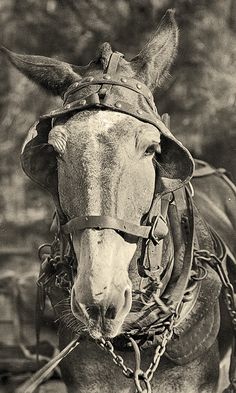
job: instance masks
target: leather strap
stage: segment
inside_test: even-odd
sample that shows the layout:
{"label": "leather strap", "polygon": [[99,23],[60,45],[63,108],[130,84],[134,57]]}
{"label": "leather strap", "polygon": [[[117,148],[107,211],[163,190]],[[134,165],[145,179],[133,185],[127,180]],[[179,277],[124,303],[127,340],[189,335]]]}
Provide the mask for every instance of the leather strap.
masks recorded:
{"label": "leather strap", "polygon": [[[106,79],[100,77],[100,78],[92,80],[94,81],[82,80],[83,81],[77,83],[77,85],[74,83],[67,91],[64,96],[64,105],[67,105],[69,103],[74,102],[74,98],[72,96],[74,93],[84,88],[91,86],[101,85],[104,86],[104,85],[108,86],[108,85],[112,87],[113,85],[122,87],[133,91],[139,94],[144,96],[147,100],[150,103],[152,96],[152,95],[148,87],[137,80],[133,79],[132,80],[127,78],[127,82],[122,82],[120,78],[109,79],[105,80]],[[137,88],[137,84],[138,85],[142,88]],[[104,74],[104,78],[105,76],[107,74]],[[123,80],[125,79],[124,77]]]}
{"label": "leather strap", "polygon": [[15,393],[33,393],[39,386],[39,385],[47,379],[52,372],[63,359],[72,351],[76,348],[79,343],[78,338],[76,338],[71,341],[63,350],[52,359],[43,367],[39,370],[30,378],[22,385],[18,388],[16,389]]}
{"label": "leather strap", "polygon": [[[154,242],[155,249],[152,244],[143,242],[141,248],[141,254],[138,260],[138,270],[141,277],[150,277],[154,280],[160,267],[161,262],[162,258],[163,246],[163,240]],[[152,221],[156,214],[161,210],[161,216],[166,220],[170,203],[173,198],[173,193],[164,194],[161,199],[159,194],[157,190],[158,188],[158,176],[156,176],[155,190],[151,206],[147,217],[146,224]],[[168,127],[170,120],[168,114],[163,114],[162,119],[163,123]]]}
{"label": "leather strap", "polygon": [[[194,244],[194,217],[192,199],[188,192],[187,188],[185,188],[186,192],[186,196],[187,212],[186,216],[182,214],[182,219],[183,221],[183,217],[187,219],[186,223],[182,222],[182,225],[185,226],[184,231],[186,232],[187,238],[185,241],[186,245],[184,257],[182,270],[180,275],[173,290],[170,295],[169,300],[170,304],[173,309],[178,311],[178,307],[179,307],[181,303],[191,275],[191,271],[193,258]],[[175,196],[181,192],[182,194],[183,190],[181,189],[174,192],[175,198],[179,198],[179,206],[180,204],[180,200],[181,196]],[[183,208],[184,200],[183,203],[181,207]]]}
{"label": "leather strap", "polygon": [[[185,247],[182,270],[181,271],[175,284],[175,280],[174,279],[170,290],[165,291],[161,299],[166,306],[167,310],[162,313],[158,314],[158,325],[169,318],[174,312],[178,317],[181,311],[184,297],[190,279],[193,260],[194,238],[194,220],[193,203],[192,198],[187,189],[184,188],[174,192],[175,200],[170,204],[171,208],[169,211],[169,216],[174,213],[175,217],[178,215],[178,222],[181,222],[181,233],[183,234],[180,239],[176,239],[182,242],[185,236]],[[146,313],[139,318],[137,322],[139,323],[152,312],[152,307],[149,307]],[[146,329],[150,332],[155,328],[155,322],[146,325]],[[187,216],[188,220],[183,226],[182,218]],[[175,258],[175,263],[178,263],[178,259]],[[198,291],[196,291],[195,296],[197,296]],[[176,256],[179,257],[179,252]]]}
{"label": "leather strap", "polygon": [[120,59],[125,56],[121,53],[116,51],[112,53],[110,57],[109,62],[106,73],[112,76],[112,77],[116,74]]}
{"label": "leather strap", "polygon": [[103,104],[106,100],[112,89],[113,85],[113,83],[109,83],[109,79],[114,79],[116,74],[120,59],[120,58],[124,56],[123,54],[118,52],[115,52],[111,54],[106,72],[103,77],[106,81],[104,84],[105,81],[101,82],[101,87],[99,90],[98,94],[100,102],[100,104],[102,100]]}
{"label": "leather strap", "polygon": [[89,103],[98,105],[99,104],[105,104],[107,94],[109,93],[113,86],[119,86],[133,91],[139,94],[144,96],[151,107],[155,112],[156,110],[152,93],[146,85],[136,79],[132,78],[122,75],[117,76],[117,70],[120,60],[124,55],[118,52],[114,52],[110,57],[109,63],[106,72],[103,76],[95,77],[86,77],[79,81],[73,83],[64,94],[64,106],[67,107],[69,103],[69,105],[73,104],[74,107],[84,100],[76,100],[73,94],[80,90],[91,86],[95,86],[99,85],[101,86],[99,90],[97,95],[93,92],[91,96],[86,97],[87,106]]}
{"label": "leather strap", "polygon": [[[138,270],[141,277],[151,277],[154,279],[160,267],[161,262],[162,258],[163,246],[163,238],[156,239],[156,241],[151,243],[143,242],[141,254],[138,260]],[[164,196],[163,195],[162,200],[155,204],[155,212],[161,210],[161,217],[163,217],[166,223],[167,215],[170,201],[172,198],[172,194],[168,194]],[[148,217],[147,220],[151,220],[151,217]],[[154,213],[154,209],[152,209],[153,215]]]}
{"label": "leather strap", "polygon": [[158,241],[164,237],[168,233],[168,228],[165,219],[160,215],[156,217],[153,226],[150,225],[146,226],[142,226],[131,223],[115,217],[105,216],[90,216],[76,217],[67,222],[66,224],[61,226],[61,229],[64,234],[67,234],[86,229],[113,229],[125,233],[146,239],[150,238],[155,241]]}
{"label": "leather strap", "polygon": [[211,166],[207,163],[206,162],[201,160],[195,159],[195,160],[197,167],[198,168],[195,168],[193,175],[194,178],[198,178],[208,176],[214,174],[222,174],[226,173],[226,170],[222,168],[217,169]]}

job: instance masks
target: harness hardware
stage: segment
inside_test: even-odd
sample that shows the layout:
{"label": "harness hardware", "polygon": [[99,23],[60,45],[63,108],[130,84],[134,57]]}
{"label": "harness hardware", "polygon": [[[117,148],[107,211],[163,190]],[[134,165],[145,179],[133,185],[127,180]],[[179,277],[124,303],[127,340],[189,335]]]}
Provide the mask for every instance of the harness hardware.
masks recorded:
{"label": "harness hardware", "polygon": [[[159,243],[161,239],[161,236],[156,234],[156,230],[159,222],[159,226],[163,226],[163,232],[166,227],[166,233],[164,234],[167,234],[168,230],[166,219],[160,214],[158,215],[157,215],[153,222],[152,227],[150,232],[149,237],[152,241],[154,245],[160,244]],[[162,224],[160,221],[160,220],[163,222]]]}
{"label": "harness hardware", "polygon": [[[123,359],[120,355],[116,355],[114,348],[111,342],[103,339],[97,341],[97,343],[102,349],[107,351],[111,356],[113,361],[118,367],[122,369],[123,374],[128,378],[133,378],[137,392],[144,393],[151,393],[151,387],[150,383],[157,368],[159,364],[160,360],[166,349],[167,343],[171,340],[173,333],[173,329],[175,321],[178,317],[178,314],[173,314],[168,324],[163,333],[163,336],[160,344],[156,347],[154,355],[153,360],[145,372],[141,368],[141,364],[140,351],[138,346],[134,339],[128,335],[127,335],[131,343],[135,353],[135,371],[125,365]],[[145,384],[144,385],[144,389],[142,388],[141,383]]]}
{"label": "harness hardware", "polygon": [[231,358],[231,362],[230,366],[229,375],[230,384],[225,391],[234,393],[236,390],[236,382],[235,367],[236,355],[235,347],[236,329],[236,307],[235,294],[233,286],[230,281],[228,276],[224,270],[222,262],[226,260],[227,256],[227,250],[224,244],[221,241],[221,248],[222,254],[220,258],[216,254],[211,253],[207,250],[199,250],[194,252],[197,258],[206,263],[212,268],[216,271],[222,283],[224,294],[225,302],[230,316],[234,334],[232,349]]}
{"label": "harness hardware", "polygon": [[[138,392],[144,392],[141,385],[144,384],[147,391],[151,392],[150,382],[164,352],[167,344],[173,334],[174,325],[178,320],[182,302],[186,302],[186,290],[190,275],[192,263],[192,253],[191,251],[193,243],[193,212],[191,198],[186,190],[188,210],[191,218],[188,221],[188,229],[186,236],[189,240],[186,252],[182,275],[177,282],[170,301],[166,304],[160,299],[160,289],[162,285],[160,277],[163,268],[158,266],[156,279],[147,275],[151,280],[151,284],[154,285],[152,294],[153,302],[153,306],[161,311],[157,321],[148,325],[144,328],[139,328],[129,333],[131,338],[137,335],[150,335],[158,333],[160,336],[161,342],[157,345],[153,360],[145,373],[139,368],[134,371],[125,366],[122,357],[115,354],[114,347],[110,341],[98,340],[98,344],[110,353],[114,362],[121,368],[125,376],[129,378],[133,378]],[[62,243],[60,232],[58,234],[51,246],[51,255],[47,255],[42,264],[41,273],[38,282],[39,289],[43,291],[44,299],[48,288],[50,289],[53,285],[63,290],[70,291],[73,281],[73,274],[72,270],[74,262],[73,258],[70,254],[64,254],[65,247],[61,247]],[[157,227],[159,223],[166,225],[166,221],[162,215],[157,215],[154,220],[153,228]],[[146,247],[150,246],[151,239],[146,240]],[[43,255],[44,247],[41,247],[38,254]],[[152,306],[148,305],[151,311]],[[65,235],[69,236],[66,231]]]}

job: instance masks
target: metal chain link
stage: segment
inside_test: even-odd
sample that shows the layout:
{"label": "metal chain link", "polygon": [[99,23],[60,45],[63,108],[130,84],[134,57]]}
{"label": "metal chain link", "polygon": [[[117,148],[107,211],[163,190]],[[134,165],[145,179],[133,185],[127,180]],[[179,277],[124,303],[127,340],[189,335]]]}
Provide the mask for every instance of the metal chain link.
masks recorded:
{"label": "metal chain link", "polygon": [[[97,340],[97,344],[103,349],[107,351],[111,356],[113,361],[118,367],[122,369],[123,374],[128,378],[133,378],[136,386],[137,391],[141,393],[144,392],[151,393],[151,388],[150,383],[162,357],[166,349],[167,344],[170,340],[172,338],[174,325],[177,317],[177,315],[172,313],[169,324],[166,328],[163,334],[163,337],[160,344],[156,347],[154,356],[152,361],[148,368],[145,372],[140,369],[139,365],[136,364],[136,368],[137,369],[133,370],[125,365],[122,356],[116,354],[112,343],[108,340],[101,339]],[[137,344],[133,346],[137,357],[137,350],[139,351]],[[141,384],[141,380],[145,385],[145,389],[142,389]],[[138,353],[138,357],[141,355]]]}
{"label": "metal chain link", "polygon": [[230,281],[228,275],[226,274],[222,265],[222,261],[223,261],[226,255],[226,254],[221,258],[223,259],[218,258],[215,254],[210,252],[207,250],[197,250],[194,252],[194,256],[198,259],[202,261],[207,262],[218,274],[224,288],[224,292],[226,304],[228,311],[230,315],[234,331],[236,332],[236,313],[235,294],[233,286]]}
{"label": "metal chain link", "polygon": [[173,330],[175,322],[177,318],[177,317],[174,313],[171,317],[170,323],[168,327],[166,329],[163,335],[163,338],[160,344],[156,347],[155,352],[152,363],[149,366],[144,375],[148,378],[149,382],[151,381],[156,370],[160,362],[160,360],[164,353],[166,349],[167,344],[171,339],[173,335]]}
{"label": "metal chain link", "polygon": [[128,378],[133,378],[134,372],[131,368],[127,367],[124,363],[124,358],[123,360],[122,356],[116,354],[115,351],[115,350],[111,342],[102,338],[102,339],[97,340],[97,344],[103,349],[107,351],[111,356],[113,361],[118,367],[122,369],[123,374]]}
{"label": "metal chain link", "polygon": [[233,326],[233,328],[236,332],[236,309],[234,299],[232,302],[232,297],[231,293],[228,289],[225,289],[225,298],[228,310],[229,313],[231,317],[231,321]]}
{"label": "metal chain link", "polygon": [[[162,336],[161,343],[156,347],[153,359],[148,368],[145,372],[136,366],[136,370],[133,370],[125,365],[122,356],[116,354],[113,346],[111,342],[107,340],[101,339],[97,341],[98,344],[101,348],[106,350],[111,356],[113,361],[118,367],[122,369],[123,374],[128,378],[133,378],[136,386],[137,392],[151,392],[151,388],[150,383],[159,364],[161,358],[165,352],[167,344],[171,339],[173,335],[174,326],[178,315],[172,313],[169,324],[166,327]],[[236,331],[236,307],[234,295],[234,289],[229,279],[222,266],[222,260],[212,253],[207,250],[195,250],[194,255],[200,261],[208,263],[218,274],[219,276],[225,291],[225,297],[227,308],[231,317],[234,330]],[[139,350],[137,344],[133,346],[135,351]],[[141,380],[145,386],[144,390],[141,386]]]}
{"label": "metal chain link", "polygon": [[[230,281],[228,276],[225,272],[222,263],[225,259],[227,255],[227,251],[225,249],[220,259],[215,254],[208,252],[205,250],[200,250],[195,252],[195,256],[199,259],[208,263],[218,274],[222,283],[224,290],[224,295],[226,304],[229,314],[231,318],[232,327],[234,332],[234,338],[236,333],[236,312],[235,295],[234,288]],[[234,339],[232,349],[232,351],[229,372],[229,377],[230,385],[223,392],[236,392],[235,383],[236,370],[235,365],[235,337]]]}

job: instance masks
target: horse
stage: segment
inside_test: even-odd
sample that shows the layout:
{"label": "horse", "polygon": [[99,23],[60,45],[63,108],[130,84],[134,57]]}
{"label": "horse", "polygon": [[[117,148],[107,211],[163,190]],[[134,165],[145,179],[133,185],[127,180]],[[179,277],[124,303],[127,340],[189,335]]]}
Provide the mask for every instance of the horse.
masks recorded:
{"label": "horse", "polygon": [[[173,11],[168,9],[154,35],[137,56],[128,62],[121,53],[112,51],[110,44],[104,43],[93,60],[86,66],[81,67],[41,56],[21,55],[3,49],[11,63],[31,80],[64,100],[63,106],[43,116],[31,129],[24,144],[21,158],[23,169],[31,179],[49,191],[55,203],[56,215],[52,226],[56,234],[49,256],[44,256],[38,283],[41,292],[39,310],[42,310],[46,290],[60,322],[59,344],[62,351],[76,336],[77,346],[63,358],[61,365],[62,374],[69,393],[108,392],[211,393],[217,390],[220,360],[228,349],[233,333],[223,300],[225,294],[229,311],[234,324],[233,281],[236,248],[235,235],[236,219],[234,187],[225,174],[203,163],[194,160],[189,152],[170,131],[167,116],[159,117],[152,94],[165,78],[177,53],[178,30]],[[233,389],[233,378],[229,389]]]}

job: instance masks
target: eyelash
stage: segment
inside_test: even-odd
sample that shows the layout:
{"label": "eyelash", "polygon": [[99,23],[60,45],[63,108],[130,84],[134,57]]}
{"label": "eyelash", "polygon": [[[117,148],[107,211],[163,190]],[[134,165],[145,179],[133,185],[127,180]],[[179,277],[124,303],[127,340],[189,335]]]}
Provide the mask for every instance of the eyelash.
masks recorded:
{"label": "eyelash", "polygon": [[157,150],[156,145],[150,145],[150,147],[149,145],[145,151],[144,156],[148,156],[153,155],[156,151],[157,153]]}

